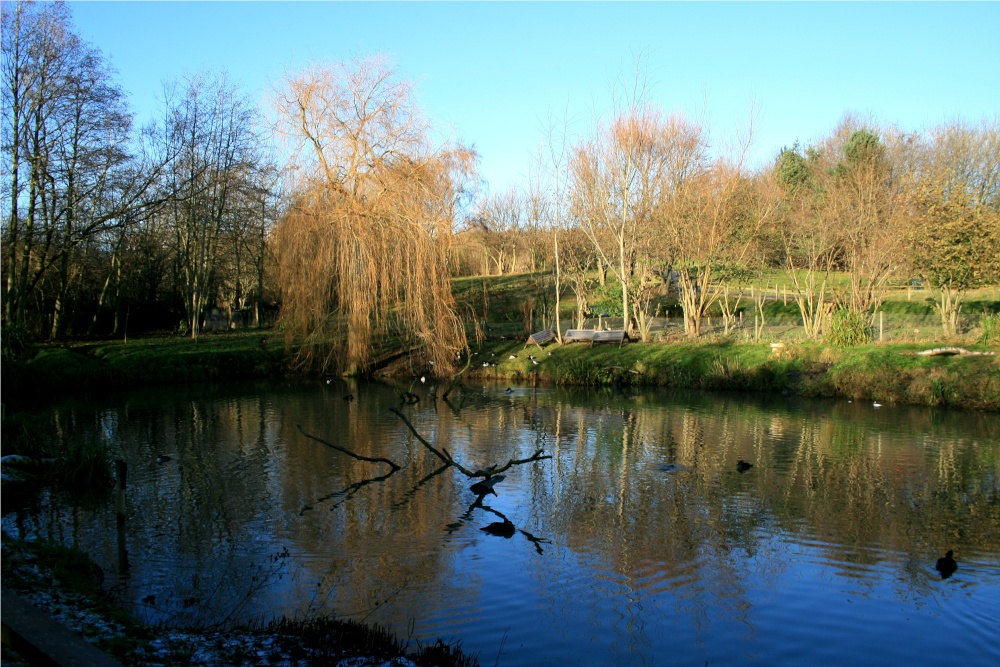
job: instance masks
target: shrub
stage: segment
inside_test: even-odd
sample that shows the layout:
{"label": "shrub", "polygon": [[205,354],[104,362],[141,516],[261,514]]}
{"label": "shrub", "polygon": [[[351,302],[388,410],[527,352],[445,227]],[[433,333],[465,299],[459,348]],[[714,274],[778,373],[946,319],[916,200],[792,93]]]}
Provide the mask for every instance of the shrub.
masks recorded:
{"label": "shrub", "polygon": [[831,318],[830,326],[827,336],[829,342],[836,347],[850,347],[865,344],[871,342],[871,332],[865,315],[859,312],[841,309],[834,312]]}
{"label": "shrub", "polygon": [[996,313],[988,314],[984,313],[980,320],[981,333],[978,342],[990,345],[1000,342],[1000,313]]}

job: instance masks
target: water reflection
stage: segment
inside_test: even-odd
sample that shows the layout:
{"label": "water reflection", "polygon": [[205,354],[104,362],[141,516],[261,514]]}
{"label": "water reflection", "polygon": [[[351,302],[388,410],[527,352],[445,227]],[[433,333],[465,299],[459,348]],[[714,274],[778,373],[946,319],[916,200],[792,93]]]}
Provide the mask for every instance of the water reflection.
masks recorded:
{"label": "water reflection", "polygon": [[[402,407],[391,387],[333,381],[327,384],[182,394],[154,392],[132,396],[111,407],[63,407],[47,416],[58,438],[102,438],[130,465],[126,542],[131,569],[122,576],[120,595],[153,621],[224,623],[256,616],[332,613],[392,625],[405,635],[412,619],[417,638],[453,637],[488,663],[503,645],[511,664],[663,664],[662,655],[680,664],[838,662],[883,664],[939,657],[963,664],[998,664],[1000,647],[1000,417],[899,407],[667,392],[637,393],[486,386],[437,400],[419,383],[408,389],[422,399]],[[76,506],[45,495],[32,507],[4,508],[7,533],[51,535],[86,548],[112,573],[119,565],[113,506]],[[423,437],[471,469],[528,457],[541,448],[554,458],[508,469],[495,497],[470,491],[471,482],[425,449],[389,408],[400,408]],[[389,474],[386,465],[352,458],[304,436],[299,428],[364,457],[389,459],[401,468]],[[936,560],[950,548],[961,565],[944,580]]]}

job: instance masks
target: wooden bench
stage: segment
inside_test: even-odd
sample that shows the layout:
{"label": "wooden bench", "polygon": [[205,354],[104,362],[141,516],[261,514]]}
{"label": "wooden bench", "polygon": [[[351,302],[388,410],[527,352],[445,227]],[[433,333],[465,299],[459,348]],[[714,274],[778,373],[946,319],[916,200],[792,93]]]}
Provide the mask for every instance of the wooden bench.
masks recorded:
{"label": "wooden bench", "polygon": [[66,627],[4,587],[0,599],[2,606],[2,642],[15,650],[31,664],[67,667],[82,665],[93,667],[121,667],[121,663],[102,652]]}
{"label": "wooden bench", "polygon": [[544,343],[549,342],[555,339],[555,335],[553,331],[549,329],[537,332],[528,337],[525,347],[531,344],[536,344],[541,350],[541,345]]}
{"label": "wooden bench", "polygon": [[616,342],[620,345],[631,340],[625,330],[611,330],[609,331],[595,331],[594,334],[593,342]]}
{"label": "wooden bench", "polygon": [[564,333],[563,338],[564,342],[590,342],[591,344],[599,342],[616,342],[620,345],[631,340],[625,330],[612,330],[608,331],[592,330],[569,330]]}
{"label": "wooden bench", "polygon": [[595,331],[591,330],[575,330],[571,329],[564,332],[563,337],[564,343],[575,342],[593,342]]}

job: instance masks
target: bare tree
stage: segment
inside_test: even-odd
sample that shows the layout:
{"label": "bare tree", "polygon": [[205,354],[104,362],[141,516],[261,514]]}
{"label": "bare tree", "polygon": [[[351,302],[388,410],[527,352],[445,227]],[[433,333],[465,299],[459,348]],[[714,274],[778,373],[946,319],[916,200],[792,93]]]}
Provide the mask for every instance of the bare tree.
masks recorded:
{"label": "bare tree", "polygon": [[468,221],[468,225],[475,230],[486,253],[497,274],[514,273],[518,268],[518,248],[524,242],[525,202],[516,188],[511,187],[503,192],[489,195],[480,202],[477,213]]}
{"label": "bare tree", "polygon": [[816,341],[822,333],[825,320],[830,310],[828,300],[830,296],[829,276],[837,265],[841,228],[828,214],[823,204],[822,173],[824,166],[817,151],[810,147],[803,156],[797,145],[781,152],[776,160],[772,175],[780,191],[780,204],[775,220],[775,227],[780,238],[786,274],[791,281],[807,337]]}
{"label": "bare tree", "polygon": [[663,119],[659,111],[651,106],[635,104],[599,131],[596,138],[575,147],[570,163],[573,214],[593,244],[600,258],[611,270],[622,286],[622,310],[626,329],[632,329],[632,300],[631,285],[637,259],[651,232],[651,222],[656,205],[662,198],[671,178],[680,175],[672,172],[670,138],[677,119]]}
{"label": "bare tree", "polygon": [[172,157],[165,187],[171,201],[163,214],[173,234],[172,249],[176,281],[182,292],[187,328],[192,338],[197,339],[201,326],[201,318],[212,296],[221,240],[226,229],[246,223],[243,208],[247,194],[253,194],[265,161],[261,154],[260,123],[256,107],[225,74],[200,73],[165,87],[165,104],[162,134],[165,149]]}
{"label": "bare tree", "polygon": [[10,115],[4,114],[4,150],[10,159],[11,174],[3,181],[9,189],[10,213],[5,218],[5,321],[23,327],[28,298],[40,284],[49,288],[43,309],[47,311],[49,336],[58,337],[62,331],[72,282],[80,275],[78,249],[87,252],[91,240],[136,218],[136,212],[150,204],[147,194],[158,173],[156,167],[133,153],[132,119],[122,90],[112,81],[114,73],[99,53],[75,35],[67,5],[29,2],[3,5],[3,96]]}
{"label": "bare tree", "polygon": [[282,318],[287,321],[289,335],[301,336],[302,363],[335,367],[349,374],[363,371],[372,362],[376,337],[392,330],[400,333],[412,344],[422,347],[440,375],[452,372],[458,350],[466,346],[464,329],[455,312],[447,264],[456,213],[475,163],[475,153],[458,145],[433,146],[429,124],[416,108],[411,87],[384,58],[372,58],[346,63],[314,64],[303,72],[288,74],[280,84],[275,100],[283,133],[290,139],[298,168],[297,197],[275,231],[275,249],[283,298]]}
{"label": "bare tree", "polygon": [[826,212],[842,231],[839,251],[843,267],[848,271],[850,278],[848,289],[837,296],[841,307],[872,322],[876,311],[883,301],[889,279],[902,263],[906,223],[906,181],[910,174],[896,166],[903,146],[898,136],[885,133],[892,142],[885,142],[877,130],[858,126],[854,119],[846,118],[827,143],[824,152],[839,159],[828,172],[825,203]]}

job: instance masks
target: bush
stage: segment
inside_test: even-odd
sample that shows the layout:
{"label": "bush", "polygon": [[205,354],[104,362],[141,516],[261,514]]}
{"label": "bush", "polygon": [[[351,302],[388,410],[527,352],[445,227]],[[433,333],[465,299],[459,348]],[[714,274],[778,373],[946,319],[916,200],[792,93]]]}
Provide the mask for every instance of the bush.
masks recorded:
{"label": "bush", "polygon": [[1000,342],[1000,313],[996,313],[988,314],[984,313],[980,320],[981,333],[978,342],[985,344],[990,345]]}
{"label": "bush", "polygon": [[866,344],[871,341],[871,331],[865,314],[853,311],[840,309],[832,314],[827,340],[836,347],[851,347]]}

